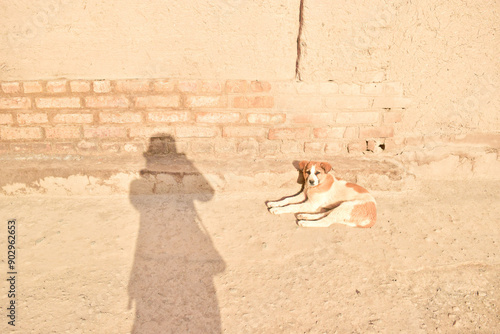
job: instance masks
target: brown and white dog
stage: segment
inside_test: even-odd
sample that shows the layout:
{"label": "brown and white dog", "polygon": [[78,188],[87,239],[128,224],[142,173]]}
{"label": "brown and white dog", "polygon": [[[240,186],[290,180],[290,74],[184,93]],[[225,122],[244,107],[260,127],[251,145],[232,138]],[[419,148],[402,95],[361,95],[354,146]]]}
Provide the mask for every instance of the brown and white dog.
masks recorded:
{"label": "brown and white dog", "polygon": [[270,201],[266,203],[271,214],[296,213],[298,225],[305,227],[326,227],[336,223],[344,224],[348,226],[368,228],[374,225],[376,221],[376,202],[372,195],[361,186],[338,179],[329,173],[332,169],[331,165],[325,162],[301,161],[299,167],[303,174],[305,183],[301,192],[296,195],[288,197],[278,201]]}

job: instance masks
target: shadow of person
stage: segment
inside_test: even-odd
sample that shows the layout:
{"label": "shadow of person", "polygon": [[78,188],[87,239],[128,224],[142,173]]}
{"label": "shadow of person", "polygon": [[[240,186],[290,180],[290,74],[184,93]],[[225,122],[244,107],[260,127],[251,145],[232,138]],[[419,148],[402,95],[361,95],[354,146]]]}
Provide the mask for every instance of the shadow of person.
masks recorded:
{"label": "shadow of person", "polygon": [[146,161],[146,168],[140,171],[140,179],[133,181],[130,186],[130,201],[140,213],[140,224],[135,251],[135,256],[128,287],[129,299],[129,309],[135,302],[136,312],[132,333],[137,334],[162,333],[221,333],[220,315],[213,276],[225,270],[225,263],[215,248],[196,211],[195,201],[208,201],[213,197],[214,191],[205,178],[183,154],[177,153],[174,139],[167,135],[160,134],[150,138],[149,150],[144,153]]}

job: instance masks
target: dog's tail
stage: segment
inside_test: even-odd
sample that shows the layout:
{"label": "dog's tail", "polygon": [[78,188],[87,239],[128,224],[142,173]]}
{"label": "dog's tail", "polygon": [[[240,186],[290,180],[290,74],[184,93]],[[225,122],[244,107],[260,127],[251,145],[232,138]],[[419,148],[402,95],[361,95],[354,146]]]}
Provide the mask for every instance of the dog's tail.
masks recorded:
{"label": "dog's tail", "polygon": [[374,200],[356,200],[352,201],[347,201],[342,203],[337,207],[329,214],[329,218],[338,223],[342,223],[352,227],[356,227],[367,228],[371,227],[375,224],[377,216],[376,203]]}

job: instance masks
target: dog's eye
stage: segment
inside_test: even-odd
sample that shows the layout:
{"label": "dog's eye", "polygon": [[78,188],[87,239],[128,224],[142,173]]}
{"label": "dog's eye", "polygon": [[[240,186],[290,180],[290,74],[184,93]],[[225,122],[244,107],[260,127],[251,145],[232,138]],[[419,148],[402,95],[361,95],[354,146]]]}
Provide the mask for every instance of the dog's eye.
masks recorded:
{"label": "dog's eye", "polygon": [[321,172],[316,172],[315,175],[319,175],[320,173]]}
{"label": "dog's eye", "polygon": [[307,172],[305,173],[309,175],[310,173],[310,171],[305,171]]}

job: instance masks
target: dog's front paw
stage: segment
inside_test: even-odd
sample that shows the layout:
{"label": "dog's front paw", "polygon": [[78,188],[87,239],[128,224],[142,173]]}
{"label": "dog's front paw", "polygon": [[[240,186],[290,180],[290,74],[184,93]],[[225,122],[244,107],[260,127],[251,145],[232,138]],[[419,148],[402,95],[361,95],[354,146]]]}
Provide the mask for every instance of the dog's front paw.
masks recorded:
{"label": "dog's front paw", "polygon": [[308,218],[308,214],[300,213],[296,215],[296,218],[299,220],[307,220]]}
{"label": "dog's front paw", "polygon": [[278,202],[271,201],[267,201],[269,202],[266,202],[267,207],[269,208],[273,208],[278,206]]}
{"label": "dog's front paw", "polygon": [[310,223],[310,221],[302,220],[298,220],[297,222],[297,226],[298,225],[301,227],[308,227]]}
{"label": "dog's front paw", "polygon": [[269,212],[276,215],[279,214],[283,213],[282,212],[282,209],[279,207],[271,207],[273,208],[269,208]]}

